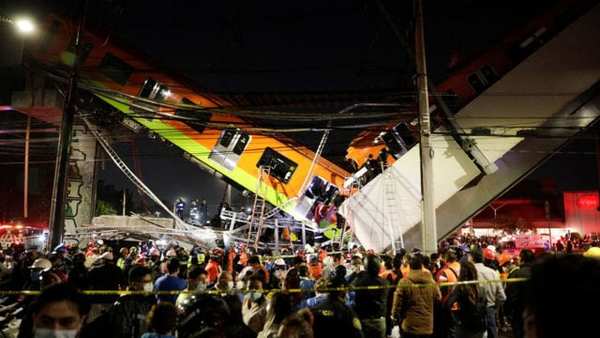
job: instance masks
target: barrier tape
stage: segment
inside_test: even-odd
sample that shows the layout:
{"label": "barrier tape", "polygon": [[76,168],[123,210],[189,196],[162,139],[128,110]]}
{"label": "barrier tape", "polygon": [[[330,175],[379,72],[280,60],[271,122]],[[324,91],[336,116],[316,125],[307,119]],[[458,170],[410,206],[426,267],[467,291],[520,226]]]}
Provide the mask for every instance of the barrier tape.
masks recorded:
{"label": "barrier tape", "polygon": [[[404,283],[396,285],[386,285],[380,286],[376,285],[366,286],[357,286],[330,288],[314,288],[276,289],[254,290],[251,289],[227,291],[217,290],[206,290],[201,292],[195,291],[161,291],[149,292],[143,291],[109,290],[81,290],[82,294],[89,295],[117,295],[121,296],[128,295],[143,295],[147,296],[151,295],[166,296],[170,296],[182,294],[196,294],[223,295],[236,293],[240,293],[244,294],[254,292],[265,293],[265,294],[286,292],[289,293],[297,293],[316,292],[320,293],[335,292],[341,292],[390,289],[403,288],[451,287],[461,285],[478,284],[480,285],[502,283],[500,284],[526,282],[527,278],[510,278],[512,279],[500,280],[473,281],[449,282],[426,284],[412,284]],[[0,296],[16,296],[20,295],[29,296],[35,296],[39,295],[41,291],[33,290],[4,290],[0,292]]]}

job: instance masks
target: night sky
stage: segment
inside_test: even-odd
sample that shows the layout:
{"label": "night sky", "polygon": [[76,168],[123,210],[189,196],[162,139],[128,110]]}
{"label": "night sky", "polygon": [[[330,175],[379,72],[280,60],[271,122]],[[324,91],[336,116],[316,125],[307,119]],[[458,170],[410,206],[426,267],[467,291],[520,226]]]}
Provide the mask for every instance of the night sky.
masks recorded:
{"label": "night sky", "polygon": [[[291,93],[375,90],[389,91],[411,81],[414,71],[402,39],[413,42],[409,30],[412,16],[411,1],[384,0],[286,1],[201,1],[187,0],[147,1],[89,0],[88,24],[111,32],[113,38],[142,51],[159,64],[186,76],[203,89],[218,93]],[[492,0],[488,1],[461,0],[457,1],[427,1],[425,9],[428,64],[432,81],[444,79],[451,55],[469,56],[493,45],[504,33],[555,1]],[[138,142],[144,181],[162,198],[170,202],[179,196],[207,198],[210,204],[215,205],[221,200],[224,184],[181,157],[179,151],[157,141],[140,138]],[[531,178],[554,177],[563,190],[594,189],[597,184],[593,141],[588,139],[574,143],[534,173]],[[41,17],[46,10],[73,11],[73,1],[5,1],[0,1],[0,10],[12,12],[34,8]],[[125,184],[121,174],[109,166],[99,174],[106,182],[120,186]],[[130,156],[128,144],[116,147],[126,159]]]}

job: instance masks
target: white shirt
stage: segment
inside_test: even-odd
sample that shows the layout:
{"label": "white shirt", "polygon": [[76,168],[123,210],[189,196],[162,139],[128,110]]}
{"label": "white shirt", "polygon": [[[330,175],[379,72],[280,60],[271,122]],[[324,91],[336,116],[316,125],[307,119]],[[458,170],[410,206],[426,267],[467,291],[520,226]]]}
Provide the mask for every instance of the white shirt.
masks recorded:
{"label": "white shirt", "polygon": [[[502,302],[506,300],[506,296],[503,288],[501,282],[497,282],[493,283],[488,283],[480,284],[480,289],[484,292],[487,304],[488,307],[495,306],[497,302]],[[485,281],[500,280],[499,272],[488,267],[487,267],[481,263],[474,263],[476,268],[479,281]]]}

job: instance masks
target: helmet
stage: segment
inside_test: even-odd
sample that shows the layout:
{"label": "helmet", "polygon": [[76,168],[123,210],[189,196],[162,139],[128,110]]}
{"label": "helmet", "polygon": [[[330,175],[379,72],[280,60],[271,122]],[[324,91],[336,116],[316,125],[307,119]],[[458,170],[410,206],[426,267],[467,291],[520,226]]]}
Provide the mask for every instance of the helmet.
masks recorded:
{"label": "helmet", "polygon": [[598,247],[590,247],[583,255],[586,257],[591,258],[600,259],[600,248]]}
{"label": "helmet", "polygon": [[37,258],[30,267],[31,269],[35,269],[48,270],[52,268],[52,264],[49,259],[43,258]]}
{"label": "helmet", "polygon": [[483,254],[485,259],[488,260],[495,260],[495,253],[489,248],[487,248],[483,250]]}

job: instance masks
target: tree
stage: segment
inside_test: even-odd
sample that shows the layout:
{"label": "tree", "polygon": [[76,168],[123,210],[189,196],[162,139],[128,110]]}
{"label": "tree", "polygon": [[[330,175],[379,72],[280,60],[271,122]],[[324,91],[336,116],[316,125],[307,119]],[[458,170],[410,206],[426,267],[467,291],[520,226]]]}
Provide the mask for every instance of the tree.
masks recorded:
{"label": "tree", "polygon": [[102,200],[98,200],[96,207],[96,214],[97,216],[106,215],[116,215],[117,213],[116,209],[108,202]]}

